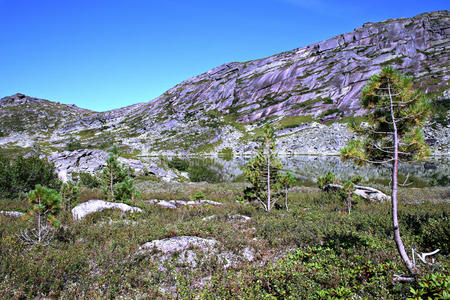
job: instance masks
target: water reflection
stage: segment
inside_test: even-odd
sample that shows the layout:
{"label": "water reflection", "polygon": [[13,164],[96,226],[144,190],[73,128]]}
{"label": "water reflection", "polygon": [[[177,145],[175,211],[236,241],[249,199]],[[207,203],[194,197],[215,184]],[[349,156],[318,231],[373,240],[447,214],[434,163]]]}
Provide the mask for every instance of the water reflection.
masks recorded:
{"label": "water reflection", "polygon": [[[313,185],[317,177],[322,176],[329,171],[333,172],[339,178],[343,180],[350,178],[357,175],[362,176],[365,181],[388,184],[391,176],[390,169],[384,166],[377,166],[369,165],[362,167],[358,167],[350,161],[343,162],[338,156],[314,156],[304,155],[302,156],[281,156],[280,158],[285,169],[295,175],[300,181],[306,185]],[[409,181],[415,183],[411,186],[418,187],[428,186],[433,184],[448,185],[448,179],[450,176],[450,168],[449,163],[450,157],[445,156],[443,157],[434,157],[425,162],[410,164],[401,164],[399,168],[400,180],[405,178],[409,173]],[[250,157],[237,156],[230,159],[226,159],[218,157],[213,158],[209,157],[207,159],[214,162],[214,168],[221,172],[226,181],[232,181],[242,177],[243,169],[246,165]]]}

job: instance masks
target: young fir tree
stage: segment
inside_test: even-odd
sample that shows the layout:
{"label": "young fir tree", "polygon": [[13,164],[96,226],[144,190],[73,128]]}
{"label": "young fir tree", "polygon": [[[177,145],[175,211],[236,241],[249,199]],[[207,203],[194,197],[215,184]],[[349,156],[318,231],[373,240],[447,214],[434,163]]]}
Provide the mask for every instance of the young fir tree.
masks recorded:
{"label": "young fir tree", "polygon": [[350,214],[351,212],[352,204],[353,204],[360,200],[360,197],[354,194],[356,189],[356,185],[362,180],[362,176],[356,176],[351,178],[343,183],[339,180],[335,176],[331,171],[328,171],[326,175],[317,179],[317,183],[319,188],[324,191],[329,192],[333,192],[343,201],[347,204],[347,213]]}
{"label": "young fir tree", "polygon": [[289,211],[288,204],[288,191],[289,189],[296,181],[295,177],[290,173],[285,173],[280,176],[279,181],[284,193],[286,211]]}
{"label": "young fir tree", "polygon": [[271,211],[277,201],[282,195],[282,184],[280,183],[281,171],[281,164],[278,158],[275,149],[275,137],[274,128],[267,123],[264,128],[264,136],[260,139],[257,153],[255,157],[249,160],[248,164],[244,171],[247,180],[251,185],[251,187],[245,190],[245,196],[248,201],[256,200],[260,202],[264,208],[265,211]]}
{"label": "young fir tree", "polygon": [[120,154],[118,149],[115,145],[109,153],[109,157],[106,161],[107,165],[103,170],[102,177],[102,185],[104,194],[107,196],[108,200],[119,202],[127,201],[134,198],[135,192],[135,188],[133,179],[131,178],[132,170],[128,169],[118,161]]}
{"label": "young fir tree", "polygon": [[380,74],[372,76],[362,93],[362,107],[370,111],[368,118],[368,124],[350,124],[351,128],[363,139],[349,141],[348,145],[341,151],[341,157],[345,159],[352,159],[359,164],[371,163],[380,164],[390,164],[392,172],[392,182],[391,193],[394,239],[401,257],[412,274],[416,273],[415,267],[405,250],[401,237],[398,219],[398,201],[397,197],[398,179],[398,166],[401,161],[408,162],[420,160],[429,155],[429,149],[425,143],[421,128],[429,115],[430,105],[419,91],[413,89],[412,78],[402,75],[391,67],[384,67]]}
{"label": "young fir tree", "polygon": [[30,230],[25,229],[22,233],[21,236],[24,241],[29,244],[39,244],[43,242],[49,242],[52,232],[51,228],[48,224],[58,227],[60,222],[55,218],[61,209],[61,198],[57,191],[38,184],[35,189],[27,194],[28,202],[33,205],[32,209],[29,212],[29,216],[36,219],[37,227]]}
{"label": "young fir tree", "polygon": [[67,181],[61,185],[60,191],[60,195],[63,201],[63,209],[67,211],[70,211],[73,207],[77,205],[80,196],[79,183],[75,183],[72,181]]}

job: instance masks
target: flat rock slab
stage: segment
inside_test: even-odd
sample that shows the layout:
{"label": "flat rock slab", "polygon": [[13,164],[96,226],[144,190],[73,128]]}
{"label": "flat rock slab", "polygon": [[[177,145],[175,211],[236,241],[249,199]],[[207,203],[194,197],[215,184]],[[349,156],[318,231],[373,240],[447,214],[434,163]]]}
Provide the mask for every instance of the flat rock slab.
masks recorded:
{"label": "flat rock slab", "polygon": [[[232,215],[227,215],[226,218],[228,222],[239,222],[243,223],[247,222],[251,220],[251,217],[246,216],[238,214],[234,214]],[[216,219],[217,217],[216,215],[213,215],[209,216],[202,218],[203,221],[210,221]]]}
{"label": "flat rock slab", "polygon": [[196,248],[205,251],[212,251],[213,247],[219,242],[213,239],[207,239],[194,236],[177,236],[179,237],[168,238],[160,240],[156,240],[146,243],[140,247],[140,250],[149,249],[153,251],[156,250],[161,252],[164,254],[170,254],[183,251],[190,249]]}
{"label": "flat rock slab", "polygon": [[24,213],[15,211],[0,211],[0,214],[5,215],[11,217],[21,217],[25,214]]}
{"label": "flat rock slab", "polygon": [[153,199],[145,201],[150,204],[154,204],[162,206],[162,207],[174,209],[185,206],[195,206],[208,205],[212,205],[219,206],[224,204],[222,203],[210,200],[192,200],[188,201],[182,200],[168,200],[170,201],[156,199]]}
{"label": "flat rock slab", "polygon": [[228,218],[231,222],[235,221],[236,222],[247,222],[251,220],[251,218],[250,217],[238,214],[233,214],[235,215],[229,215]]}
{"label": "flat rock slab", "polygon": [[160,240],[156,240],[143,244],[136,253],[138,255],[150,255],[152,259],[155,259],[161,263],[159,268],[162,272],[165,268],[163,265],[165,261],[175,258],[175,263],[189,266],[190,267],[197,267],[199,263],[203,263],[209,259],[215,258],[218,262],[222,263],[225,268],[229,267],[236,266],[243,261],[253,261],[255,258],[255,252],[253,248],[247,247],[240,252],[242,252],[239,256],[227,250],[223,250],[220,242],[214,239],[209,239],[192,236],[177,236],[179,237],[168,238]]}
{"label": "flat rock slab", "polygon": [[78,205],[72,209],[72,215],[74,220],[80,220],[86,216],[93,213],[101,211],[105,209],[118,209],[124,212],[142,212],[142,209],[135,207],[133,207],[123,203],[119,203],[109,202],[101,200],[89,200],[89,201],[82,203]]}

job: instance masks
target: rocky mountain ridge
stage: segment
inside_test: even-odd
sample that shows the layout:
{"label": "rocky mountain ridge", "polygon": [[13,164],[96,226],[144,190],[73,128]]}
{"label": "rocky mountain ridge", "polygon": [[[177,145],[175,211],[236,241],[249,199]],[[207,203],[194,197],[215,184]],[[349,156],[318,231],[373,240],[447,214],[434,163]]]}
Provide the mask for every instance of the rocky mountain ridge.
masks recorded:
{"label": "rocky mountain ridge", "polygon": [[[106,150],[113,144],[118,144],[129,159],[149,155],[215,154],[231,149],[236,155],[251,154],[256,149],[253,139],[261,133],[261,125],[267,120],[277,127],[278,142],[277,146],[281,154],[335,154],[353,136],[344,123],[350,118],[363,117],[366,112],[359,105],[361,90],[370,76],[380,71],[383,65],[392,65],[402,73],[414,75],[416,86],[433,98],[440,97],[448,102],[450,74],[449,62],[450,36],[450,11],[437,11],[410,18],[389,20],[377,23],[367,23],[351,32],[311,45],[264,58],[242,63],[228,63],[182,82],[150,102],[140,103],[107,112],[97,112],[18,94],[0,99],[0,147],[4,150],[28,153],[31,149],[53,157],[65,149],[71,143],[81,149],[85,148]],[[449,154],[449,124],[431,124],[425,131],[437,154]]]}

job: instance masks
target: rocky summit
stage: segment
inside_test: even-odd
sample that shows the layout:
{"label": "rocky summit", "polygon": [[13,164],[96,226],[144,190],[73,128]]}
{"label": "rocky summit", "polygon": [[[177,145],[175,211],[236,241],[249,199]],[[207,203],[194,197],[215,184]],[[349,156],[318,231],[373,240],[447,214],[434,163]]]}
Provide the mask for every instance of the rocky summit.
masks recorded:
{"label": "rocky summit", "polygon": [[[434,102],[445,103],[448,111],[450,71],[449,65],[450,33],[450,11],[437,11],[416,16],[412,18],[394,19],[376,23],[367,23],[351,32],[339,35],[321,42],[264,58],[246,62],[230,62],[184,81],[153,100],[106,112],[95,112],[77,107],[35,98],[20,94],[4,97],[0,102],[0,146],[2,150],[25,154],[34,151],[50,157],[56,162],[69,161],[79,162],[80,158],[62,151],[81,149],[94,149],[105,150],[114,144],[119,145],[128,158],[151,155],[215,154],[231,150],[236,155],[254,153],[256,144],[252,140],[261,133],[261,125],[266,121],[273,123],[277,130],[279,151],[283,154],[336,154],[352,136],[345,123],[351,118],[363,118],[367,112],[361,109],[359,101],[362,88],[370,77],[380,71],[383,65],[391,65],[403,73],[414,76],[416,85]],[[424,132],[435,154],[449,154],[449,131],[447,111],[442,122],[431,121]],[[80,155],[86,156],[86,152],[78,151]]]}

